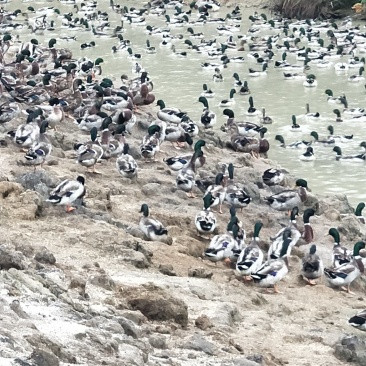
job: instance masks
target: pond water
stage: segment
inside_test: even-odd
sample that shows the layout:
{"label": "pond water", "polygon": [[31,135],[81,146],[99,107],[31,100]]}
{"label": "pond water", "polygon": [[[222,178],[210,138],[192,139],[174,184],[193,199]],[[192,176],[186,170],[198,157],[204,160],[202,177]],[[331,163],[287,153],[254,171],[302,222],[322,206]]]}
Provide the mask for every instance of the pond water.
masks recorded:
{"label": "pond water", "polygon": [[[345,155],[361,152],[360,142],[366,139],[366,122],[355,122],[344,118],[342,122],[335,122],[335,115],[332,110],[341,106],[328,104],[325,89],[332,89],[336,96],[345,93],[350,107],[365,107],[365,82],[353,83],[348,81],[348,76],[358,73],[358,67],[347,72],[336,72],[333,64],[327,68],[319,68],[312,64],[309,72],[316,75],[318,87],[305,88],[302,80],[284,80],[283,69],[274,69],[274,62],[270,63],[267,75],[259,77],[248,77],[248,68],[262,69],[255,59],[247,57],[248,51],[240,52],[228,51],[228,57],[244,56],[245,63],[230,63],[222,72],[225,80],[221,83],[212,82],[213,70],[203,70],[200,63],[205,61],[218,62],[187,48],[183,41],[188,38],[187,28],[191,26],[195,32],[203,32],[205,39],[215,39],[219,41],[225,41],[227,37],[218,35],[216,28],[218,24],[212,23],[177,26],[169,26],[173,35],[183,34],[185,38],[173,40],[177,51],[188,51],[188,57],[183,58],[173,53],[170,47],[160,46],[161,36],[146,34],[146,25],[130,25],[125,20],[123,37],[130,40],[133,53],[141,53],[142,57],[140,63],[148,72],[154,83],[154,93],[157,99],[164,99],[166,106],[174,106],[186,111],[194,121],[199,121],[203,106],[197,102],[204,82],[215,91],[215,97],[209,100],[210,109],[216,113],[218,122],[215,128],[219,128],[227,119],[222,113],[223,108],[218,107],[219,102],[227,97],[234,84],[233,73],[237,72],[242,80],[247,80],[257,109],[265,108],[267,114],[273,118],[274,123],[266,126],[268,130],[266,137],[271,143],[269,157],[298,177],[307,179],[312,190],[317,193],[346,193],[353,204],[366,200],[366,191],[362,188],[365,181],[365,162],[336,161],[332,147],[319,144],[313,144],[316,159],[312,162],[299,161],[299,157],[303,151],[280,148],[278,142],[274,139],[276,134],[282,134],[287,144],[296,140],[311,140],[310,132],[314,130],[321,136],[328,136],[327,126],[333,124],[336,134],[355,135],[349,142],[339,144]],[[85,56],[91,59],[103,58],[103,76],[109,77],[119,85],[122,73],[132,76],[132,68],[136,62],[127,57],[127,51],[112,53],[111,48],[119,43],[117,38],[95,36],[89,31],[61,28],[61,18],[54,14],[48,18],[56,21],[56,29],[40,35],[30,33],[29,29],[19,30],[21,40],[29,41],[33,37],[44,43],[53,37],[57,39],[56,47],[66,47],[71,49],[75,58]],[[20,3],[15,1],[4,5],[4,9],[15,9],[20,8],[23,12],[30,5],[36,9],[46,6],[54,6],[61,10],[61,14],[76,11],[73,5],[62,4],[58,1]],[[244,115],[248,107],[248,96],[236,95],[233,110],[237,119],[259,123],[259,117],[248,117]],[[98,9],[110,13],[111,28],[103,30],[110,34],[112,29],[120,24],[121,15],[112,12],[108,1],[99,1]],[[241,9],[242,20],[239,34],[246,34],[251,24],[248,17],[256,9]],[[161,16],[147,15],[146,24],[162,27],[166,27],[165,18]],[[297,115],[297,121],[302,127],[301,132],[291,132],[291,115]],[[304,118],[306,103],[310,105],[311,112],[320,112],[320,118]],[[147,38],[157,50],[157,54],[147,54],[145,50]],[[263,29],[258,36],[282,34],[280,30]],[[121,5],[141,7],[144,3],[137,1],[119,1]],[[97,46],[80,51],[80,44],[94,40]],[[302,61],[296,61],[296,53],[288,53],[288,63],[303,65]],[[218,12],[212,13],[211,17],[224,17],[229,10],[222,8]],[[282,51],[274,49],[275,55],[272,60],[280,60]],[[77,36],[75,41],[62,40],[59,36]],[[198,19],[196,11],[192,11],[191,21]],[[321,32],[327,46],[330,42],[325,33]],[[348,62],[350,55],[344,55],[341,62]],[[175,9],[169,9],[167,14],[173,14]],[[201,40],[192,39],[193,44]],[[300,45],[308,45],[303,40]],[[341,60],[331,60],[335,63]],[[30,14],[30,18],[36,15]]]}

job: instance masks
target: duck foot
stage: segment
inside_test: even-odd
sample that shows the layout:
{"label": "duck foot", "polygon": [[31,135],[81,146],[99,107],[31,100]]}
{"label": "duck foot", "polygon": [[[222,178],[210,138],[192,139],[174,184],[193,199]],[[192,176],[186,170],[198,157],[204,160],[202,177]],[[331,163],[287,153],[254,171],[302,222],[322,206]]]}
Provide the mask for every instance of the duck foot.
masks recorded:
{"label": "duck foot", "polygon": [[246,281],[252,281],[253,280],[251,276],[243,276],[243,280]]}
{"label": "duck foot", "polygon": [[303,281],[306,281],[309,285],[314,286],[318,284],[314,281],[316,280],[310,280],[303,276],[301,277],[305,280]]}
{"label": "duck foot", "polygon": [[231,266],[231,262],[230,258],[225,258],[223,262],[224,262],[225,266],[230,268]]}
{"label": "duck foot", "polygon": [[346,287],[343,286],[342,285],[341,290],[345,291],[350,294],[355,295],[355,293],[351,291],[350,290],[350,286],[349,285]]}
{"label": "duck foot", "polygon": [[77,209],[75,207],[67,206],[66,209],[67,214],[68,213],[73,211]]}
{"label": "duck foot", "polygon": [[185,194],[188,196],[186,197],[192,198],[196,198],[196,197],[193,193],[189,192]]}

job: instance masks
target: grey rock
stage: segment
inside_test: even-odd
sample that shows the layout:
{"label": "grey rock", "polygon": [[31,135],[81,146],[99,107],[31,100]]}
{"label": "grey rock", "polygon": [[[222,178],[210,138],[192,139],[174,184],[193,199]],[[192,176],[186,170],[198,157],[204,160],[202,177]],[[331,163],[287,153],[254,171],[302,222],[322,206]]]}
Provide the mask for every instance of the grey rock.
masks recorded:
{"label": "grey rock", "polygon": [[36,253],[34,259],[39,262],[42,263],[46,264],[50,264],[52,265],[56,263],[56,259],[52,252],[50,251],[46,248],[42,248],[41,250]]}
{"label": "grey rock", "polygon": [[203,352],[209,355],[214,355],[216,346],[215,344],[207,340],[205,337],[198,333],[193,334],[188,340],[183,343],[182,348],[190,349]]}
{"label": "grey rock", "polygon": [[149,342],[152,347],[160,349],[166,349],[167,347],[166,337],[162,335],[154,335],[150,337],[149,338]]}
{"label": "grey rock", "polygon": [[202,267],[198,267],[200,268],[189,268],[188,272],[188,276],[191,277],[202,278],[206,279],[210,279],[213,275],[213,271],[207,269]]}
{"label": "grey rock", "polygon": [[34,190],[44,197],[48,197],[50,189],[49,187],[54,187],[57,185],[57,181],[48,175],[45,170],[38,170],[27,173],[21,175],[16,178],[16,182],[19,183],[26,189]]}
{"label": "grey rock", "polygon": [[165,275],[170,276],[177,276],[177,275],[172,265],[168,265],[160,264],[158,270],[159,268],[159,272]]}
{"label": "grey rock", "polygon": [[60,366],[59,359],[53,354],[45,351],[41,349],[35,349],[32,353],[30,357],[36,366]]}
{"label": "grey rock", "polygon": [[365,340],[359,338],[359,337],[351,335],[347,335],[340,340],[340,342],[335,345],[334,353],[337,358],[343,361],[348,362],[352,362],[357,365],[364,366],[366,363],[366,344]]}
{"label": "grey rock", "polygon": [[213,325],[219,328],[226,327],[230,329],[236,322],[240,320],[240,316],[239,312],[237,308],[234,304],[230,303],[223,303],[225,304],[220,304],[215,307],[211,308],[206,314],[210,319]]}
{"label": "grey rock", "polygon": [[141,332],[138,326],[132,321],[126,318],[121,317],[117,317],[116,320],[122,327],[124,331],[127,336],[130,336],[135,339],[139,338],[141,334]]}
{"label": "grey rock", "polygon": [[262,364],[244,357],[240,358],[227,360],[221,363],[220,366],[257,366]]}
{"label": "grey rock", "polygon": [[139,348],[135,347],[135,346],[124,343],[123,343],[119,345],[118,354],[120,359],[124,361],[126,365],[133,366],[142,366],[145,364],[143,355]]}
{"label": "grey rock", "polygon": [[137,268],[141,268],[141,269],[150,267],[150,263],[147,259],[143,253],[130,249],[120,249],[119,251],[118,249],[119,258],[124,261],[128,262],[132,264]]}
{"label": "grey rock", "polygon": [[26,266],[24,262],[24,258],[23,254],[19,252],[15,252],[5,245],[1,245],[0,248],[0,269],[5,270],[9,270],[10,268],[14,268],[18,270],[22,270],[26,268]]}
{"label": "grey rock", "polygon": [[90,277],[89,280],[90,283],[96,286],[101,287],[107,290],[112,290],[114,289],[116,285],[112,278],[109,275],[105,274],[98,274]]}
{"label": "grey rock", "polygon": [[337,194],[335,195],[327,195],[323,197],[319,198],[319,202],[318,209],[316,213],[318,215],[320,215],[331,208],[334,208],[340,212],[340,214],[348,214],[353,213],[354,210],[348,201],[347,196],[342,194]]}
{"label": "grey rock", "polygon": [[140,325],[146,322],[147,320],[147,319],[140,311],[122,310],[117,313],[127,319],[131,320],[133,322],[138,325]]}
{"label": "grey rock", "polygon": [[141,190],[147,197],[156,196],[156,193],[161,191],[161,187],[163,187],[158,183],[148,183],[143,186],[142,186]]}

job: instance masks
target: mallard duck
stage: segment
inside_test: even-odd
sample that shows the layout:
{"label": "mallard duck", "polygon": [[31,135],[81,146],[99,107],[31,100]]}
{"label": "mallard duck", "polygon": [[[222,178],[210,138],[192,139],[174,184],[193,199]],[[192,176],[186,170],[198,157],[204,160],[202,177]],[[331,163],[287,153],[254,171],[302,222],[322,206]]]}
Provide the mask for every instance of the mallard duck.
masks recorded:
{"label": "mallard duck", "polygon": [[254,123],[248,122],[240,122],[235,120],[235,116],[234,112],[230,109],[224,109],[223,114],[227,116],[228,118],[226,122],[226,128],[229,130],[233,129],[236,133],[242,136],[251,137],[257,137],[260,133],[260,132],[263,128],[263,126],[258,125]]}
{"label": "mallard duck", "polygon": [[292,227],[287,227],[282,229],[270,246],[268,252],[268,260],[274,259],[278,259],[283,257],[286,262],[290,255],[292,248],[297,242],[301,235],[299,232],[293,240],[292,235]]}
{"label": "mallard duck", "polygon": [[210,111],[209,108],[208,102],[206,98],[207,97],[204,97],[200,96],[198,100],[199,102],[203,104],[204,107],[203,112],[201,115],[201,119],[200,120],[202,124],[203,124],[205,128],[209,128],[213,127],[216,123],[216,115],[215,113]]}
{"label": "mallard duck", "polygon": [[123,151],[121,155],[117,158],[116,163],[116,168],[119,173],[122,177],[131,179],[137,177],[138,171],[138,167],[136,162],[134,158],[128,153],[129,151],[129,146],[126,142],[123,147]]}
{"label": "mallard duck", "polygon": [[70,212],[76,209],[70,205],[78,199],[82,199],[86,193],[85,182],[85,178],[79,175],[76,180],[65,179],[59,184],[57,186],[51,193],[47,201],[52,203],[56,205],[66,205],[66,212]]}
{"label": "mallard duck", "polygon": [[167,141],[171,142],[174,148],[179,149],[185,146],[185,142],[186,143],[191,146],[193,143],[193,141],[189,133],[185,132],[185,131],[181,126],[177,126],[169,125],[165,127],[164,132],[164,140]]}
{"label": "mallard duck", "polygon": [[280,144],[279,146],[283,148],[300,149],[304,149],[311,145],[311,141],[308,142],[303,140],[296,141],[289,144],[286,144],[284,139],[282,135],[276,135],[275,138],[275,140],[280,142]]}
{"label": "mallard duck", "polygon": [[204,206],[203,210],[198,213],[197,214],[195,218],[195,225],[198,232],[205,235],[212,233],[215,230],[216,226],[217,220],[214,214],[210,209],[211,202],[212,198],[211,194],[209,194],[203,197],[204,204]]}
{"label": "mallard duck", "polygon": [[187,133],[192,137],[193,137],[197,136],[199,132],[199,128],[197,124],[193,121],[189,119],[190,120],[184,121],[182,121],[180,125],[184,130]]}
{"label": "mallard duck", "polygon": [[168,234],[168,230],[164,227],[162,223],[156,219],[149,217],[149,208],[147,204],[142,204],[140,211],[144,214],[140,219],[139,224],[139,228],[143,233],[148,240],[155,241],[162,241],[166,240]]}
{"label": "mallard duck", "polygon": [[44,111],[50,113],[45,117],[47,122],[48,120],[49,127],[53,128],[56,132],[57,130],[57,126],[64,118],[64,113],[62,108],[60,105],[60,100],[57,98],[51,98],[49,101],[49,106],[43,105],[38,105],[37,107],[42,109]]}
{"label": "mallard duck", "polygon": [[[188,164],[192,157],[192,154],[184,154],[186,155],[182,155],[165,159],[164,160],[164,161],[172,171],[178,171],[184,168]],[[205,164],[206,160],[205,155],[204,157],[203,153],[196,159],[195,163],[195,167],[198,168],[202,167]],[[204,140],[198,140],[195,145],[194,150],[195,151],[199,151],[206,144]]]}
{"label": "mallard duck", "polygon": [[319,112],[311,113],[310,110],[310,105],[308,102],[305,107],[306,109],[306,111],[305,118],[309,118],[313,119],[314,118],[318,118],[320,117],[320,113]]}
{"label": "mallard duck", "polygon": [[306,180],[302,179],[298,179],[296,182],[297,190],[286,190],[268,197],[264,198],[270,206],[276,210],[281,211],[292,210],[295,206],[299,206],[301,203],[306,201],[307,197],[307,191],[308,185]]}
{"label": "mallard duck", "polygon": [[246,193],[244,189],[238,186],[234,183],[234,167],[232,163],[231,162],[228,166],[229,179],[226,192],[225,199],[230,205],[236,208],[241,208],[241,210],[248,205],[251,201],[251,197]]}
{"label": "mallard duck", "polygon": [[297,243],[301,236],[301,234],[297,227],[296,217],[300,213],[297,206],[291,210],[290,219],[289,225],[287,227],[283,228],[276,234],[274,238],[272,238],[273,241],[268,251],[268,259],[275,259],[279,258],[279,254],[280,254],[284,245],[287,247],[287,256],[289,257],[292,249]]}
{"label": "mallard duck", "polygon": [[364,223],[365,225],[366,221],[362,214],[362,210],[365,208],[365,204],[364,202],[360,202],[357,206],[355,210],[355,215],[363,225]]}
{"label": "mallard duck", "polygon": [[326,277],[330,284],[336,287],[343,286],[340,288],[348,293],[352,293],[350,290],[350,284],[364,273],[364,266],[360,257],[359,258],[359,253],[361,249],[365,248],[365,242],[358,242],[354,245],[353,256],[349,262],[342,264],[331,269],[325,268],[324,273]]}
{"label": "mallard duck", "polygon": [[320,138],[317,132],[316,131],[312,131],[310,134],[314,139],[313,143],[318,143],[326,145],[330,145],[335,143],[335,140],[330,136]]}
{"label": "mallard duck", "polygon": [[92,173],[99,173],[95,168],[96,163],[100,161],[104,152],[97,139],[97,129],[98,128],[94,127],[90,130],[90,134],[91,140],[84,144],[79,143],[74,145],[74,149],[76,150],[78,155],[77,162],[81,165],[87,167],[88,171],[91,166],[93,169]]}
{"label": "mallard duck", "polygon": [[262,113],[254,107],[254,104],[253,97],[249,97],[248,101],[249,103],[249,107],[246,113],[246,115],[251,116],[258,116]]}
{"label": "mallard duck", "polygon": [[[362,108],[349,108],[347,99],[345,95],[341,96],[341,103],[344,105],[343,114],[348,116],[352,116],[352,118],[358,117],[365,117],[366,109]],[[362,121],[362,119],[358,118],[354,120],[358,121]]]}
{"label": "mallard duck", "polygon": [[343,120],[341,116],[341,113],[339,109],[335,109],[334,108],[333,113],[336,114],[336,120],[334,121],[339,122],[343,122]]}
{"label": "mallard duck", "polygon": [[348,71],[349,67],[350,66],[346,63],[342,62],[339,62],[335,64],[334,67],[336,71],[340,71],[344,72]]}
{"label": "mallard duck", "polygon": [[239,227],[234,223],[231,227],[231,231],[227,231],[226,233],[214,236],[211,240],[208,248],[204,252],[204,256],[212,262],[225,261],[225,263],[235,262],[241,250],[241,244],[237,240],[237,236],[239,231]]}
{"label": "mallard duck", "polygon": [[34,170],[36,170],[36,166],[39,165],[42,167],[47,158],[49,157],[52,151],[52,145],[47,136],[46,131],[48,125],[48,121],[43,121],[40,127],[38,140],[31,146],[25,156],[25,158],[30,165],[34,165]]}
{"label": "mallard duck", "polygon": [[338,97],[334,97],[333,92],[331,89],[327,89],[326,88],[325,93],[328,97],[327,98],[328,103],[331,104],[341,104],[342,102],[342,95]]}
{"label": "mallard duck", "polygon": [[267,69],[268,65],[265,61],[262,66],[262,70],[261,71],[255,70],[251,68],[249,68],[249,76],[252,77],[256,77],[263,76],[267,75]]}
{"label": "mallard duck", "polygon": [[8,134],[12,139],[15,145],[21,148],[28,148],[35,144],[38,140],[40,135],[40,129],[38,123],[33,121],[39,116],[39,111],[37,110],[31,112],[28,116],[26,123],[19,126],[17,128],[15,131],[9,131]]}
{"label": "mallard duck", "polygon": [[329,125],[327,128],[327,129],[329,132],[329,138],[333,139],[336,141],[343,142],[350,142],[353,138],[353,134],[351,135],[334,135],[334,129],[332,125]]}
{"label": "mallard duck", "polygon": [[290,131],[293,132],[301,132],[302,130],[301,126],[297,123],[297,119],[295,115],[292,115],[291,120],[292,118],[292,124],[290,128]]}
{"label": "mallard duck", "polygon": [[273,286],[274,292],[277,293],[281,293],[277,287],[277,283],[284,278],[284,276],[288,273],[288,269],[286,264],[282,258],[287,252],[287,248],[283,247],[283,254],[282,252],[279,259],[272,259],[262,264],[260,268],[254,273],[250,275],[253,280],[259,284],[259,286],[268,288]]}
{"label": "mallard duck", "polygon": [[304,211],[303,216],[304,228],[302,233],[301,236],[306,243],[310,243],[313,241],[314,237],[313,230],[310,223],[310,217],[315,215],[315,210],[310,208],[309,208]]}
{"label": "mallard duck", "polygon": [[239,95],[249,95],[251,93],[249,88],[248,83],[247,81],[244,81],[242,86],[240,88],[238,92]]}
{"label": "mallard duck", "polygon": [[148,135],[144,136],[141,146],[140,144],[140,149],[141,153],[145,160],[145,162],[147,158],[151,162],[155,161],[154,157],[159,150],[160,146],[159,133],[161,129],[159,125],[153,125],[148,128]]}
{"label": "mallard duck", "polygon": [[192,190],[195,184],[195,179],[196,167],[195,163],[198,157],[199,159],[203,154],[202,150],[198,149],[197,149],[192,156],[192,157],[187,165],[179,171],[176,177],[176,182],[177,188],[182,190],[187,193],[187,197],[194,198],[195,198],[194,193],[193,195]]}
{"label": "mallard duck", "polygon": [[18,103],[14,102],[16,103],[10,102],[12,103],[4,103],[0,105],[0,123],[3,123],[8,122],[19,116],[21,110],[19,107]]}
{"label": "mallard duck", "polygon": [[239,87],[243,86],[243,82],[241,81],[239,76],[238,73],[235,72],[233,75],[234,80],[235,78],[234,85],[235,87]]}
{"label": "mallard duck", "polygon": [[351,317],[348,321],[349,324],[355,328],[356,328],[362,331],[366,331],[366,310],[363,310],[356,315]]}
{"label": "mallard duck", "polygon": [[227,107],[231,106],[235,104],[234,93],[235,95],[236,91],[235,89],[232,89],[230,90],[229,99],[220,100],[222,101],[219,103],[219,107]]}
{"label": "mallard duck", "polygon": [[316,285],[315,280],[319,278],[323,275],[324,268],[323,263],[319,256],[316,253],[316,246],[314,243],[310,248],[309,253],[305,255],[302,259],[301,268],[300,272],[302,277],[308,284],[312,285]]}
{"label": "mallard duck", "polygon": [[307,75],[306,79],[303,83],[303,86],[306,87],[316,87],[318,84],[318,80],[317,82],[316,78],[314,74],[311,74]]}
{"label": "mallard duck", "polygon": [[302,161],[314,161],[315,159],[314,151],[312,147],[310,146],[308,146],[306,150],[307,151],[300,155],[299,159]]}
{"label": "mallard duck", "polygon": [[283,181],[285,177],[285,176],[282,170],[281,169],[271,168],[266,170],[265,170],[262,176],[263,183],[269,186],[278,185],[280,185]]}
{"label": "mallard duck", "polygon": [[165,105],[164,101],[163,100],[159,100],[158,99],[157,104],[160,108],[160,109],[157,113],[157,117],[161,120],[167,122],[178,124],[182,122],[183,117],[186,116],[186,112],[182,112],[180,109],[172,107],[168,108]]}
{"label": "mallard duck", "polygon": [[207,98],[212,98],[216,95],[215,94],[212,90],[208,88],[207,84],[203,84],[203,91],[200,96]]}
{"label": "mallard duck", "polygon": [[361,68],[360,66],[359,73],[355,75],[351,75],[348,79],[348,81],[353,82],[360,82],[365,80],[365,77],[363,75],[364,69],[363,65]]}
{"label": "mallard duck", "polygon": [[264,256],[262,250],[258,247],[259,238],[259,234],[261,229],[263,225],[261,222],[256,222],[254,228],[253,237],[251,243],[245,248],[241,252],[238,258],[236,265],[236,270],[239,274],[244,275],[244,279],[250,280],[253,278],[250,275],[257,272],[262,264]]}
{"label": "mallard duck", "polygon": [[214,70],[215,71],[212,77],[212,80],[215,82],[223,82],[224,80],[223,76],[219,68],[216,67]]}
{"label": "mallard duck", "polygon": [[268,130],[264,127],[260,132],[261,138],[260,139],[241,136],[239,135],[232,135],[231,140],[227,145],[227,146],[235,151],[240,152],[250,153],[254,157],[259,157],[259,154],[266,153],[269,149],[269,144],[268,140],[263,138],[266,131]]}
{"label": "mallard duck", "polygon": [[344,156],[343,154],[342,156],[342,151],[340,147],[338,146],[334,146],[333,149],[334,152],[336,152],[336,159],[337,161],[342,160],[349,160],[362,162],[365,161],[366,157],[366,153],[357,154]]}
{"label": "mallard duck", "polygon": [[215,179],[215,185],[212,185],[208,187],[204,195],[205,196],[209,194],[210,194],[212,198],[211,201],[210,208],[214,207],[219,206],[219,208],[218,213],[222,214],[222,204],[224,201],[226,196],[227,188],[227,177],[225,176],[221,173],[218,173]]}
{"label": "mallard duck", "polygon": [[338,231],[336,228],[332,228],[328,230],[328,235],[332,236],[333,240],[334,240],[334,244],[332,252],[332,263],[333,267],[338,267],[343,264],[346,263],[350,262],[351,258],[352,252],[345,247],[341,246],[340,240],[340,236]]}

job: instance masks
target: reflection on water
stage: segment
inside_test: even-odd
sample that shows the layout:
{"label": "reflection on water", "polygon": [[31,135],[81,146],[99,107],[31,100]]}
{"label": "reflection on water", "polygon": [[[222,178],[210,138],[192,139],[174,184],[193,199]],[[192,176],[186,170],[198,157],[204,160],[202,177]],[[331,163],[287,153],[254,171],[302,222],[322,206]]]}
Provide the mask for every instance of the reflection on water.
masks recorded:
{"label": "reflection on water", "polygon": [[[274,119],[274,124],[267,126],[269,131],[267,137],[272,145],[268,156],[297,176],[307,179],[311,188],[317,193],[346,193],[353,204],[366,199],[366,192],[362,187],[365,180],[365,163],[343,162],[335,160],[335,154],[330,146],[314,145],[316,162],[303,162],[298,159],[302,151],[279,148],[274,138],[276,134],[281,133],[288,143],[301,139],[310,140],[310,132],[314,130],[321,136],[328,135],[327,126],[333,123],[336,134],[355,134],[352,142],[340,144],[345,154],[354,153],[360,150],[359,143],[365,138],[366,124],[358,122],[335,123],[335,116],[332,111],[335,106],[327,103],[325,89],[332,89],[335,95],[345,92],[351,108],[365,106],[365,94],[364,83],[351,83],[346,80],[352,74],[357,74],[359,69],[350,69],[348,73],[336,73],[333,66],[323,69],[312,66],[311,72],[317,76],[318,86],[314,88],[303,88],[302,81],[292,80],[284,81],[281,69],[273,69],[273,63],[269,65],[268,75],[256,78],[248,77],[248,67],[262,69],[253,59],[246,57],[247,52],[238,53],[246,59],[244,63],[231,63],[223,71],[224,83],[212,83],[213,70],[202,70],[199,62],[208,61],[207,57],[189,50],[189,56],[184,58],[174,55],[169,47],[160,47],[160,36],[146,34],[145,26],[131,25],[125,23],[124,39],[131,40],[133,52],[142,54],[142,66],[147,69],[155,85],[154,93],[158,99],[164,99],[166,106],[175,106],[187,111],[192,119],[198,121],[203,107],[196,102],[202,90],[202,84],[206,83],[216,94],[209,102],[210,108],[218,115],[218,127],[226,120],[218,103],[227,96],[234,84],[233,73],[237,72],[242,80],[247,80],[257,108],[265,108],[267,114]],[[58,40],[57,47],[67,47],[71,49],[75,57],[86,56],[92,59],[99,57],[104,59],[102,76],[111,77],[118,85],[122,74],[130,74],[135,61],[128,58],[125,51],[112,54],[111,48],[118,43],[116,38],[94,37],[91,32],[61,29],[62,35],[77,36],[76,41]],[[246,117],[244,113],[248,107],[248,97],[236,94],[233,108],[236,118],[259,122],[258,117]],[[211,23],[203,25],[194,24],[193,28],[195,32],[203,32],[206,39],[216,39],[224,42],[227,36],[217,36],[216,24]],[[61,14],[75,11],[72,5],[61,5],[58,1],[32,2],[34,8],[53,5],[61,10]],[[187,46],[182,42],[188,37],[187,26],[171,28],[171,34],[184,34],[184,40],[173,40],[177,50],[187,50]],[[23,29],[21,33],[21,39],[28,40],[35,37],[40,41],[58,37],[61,33],[54,31],[40,36],[29,34],[29,30]],[[110,13],[111,29],[120,24],[120,15],[114,14],[108,6],[109,1],[99,1],[100,9]],[[253,13],[253,9],[242,9],[243,19],[241,26],[241,33],[245,33],[249,26],[248,16]],[[320,113],[321,117],[317,119],[303,119],[306,103],[310,104],[311,111]],[[302,127],[302,132],[295,133],[290,130],[292,114],[298,115],[297,121]],[[147,16],[147,24],[165,26],[163,17]],[[157,54],[145,54],[146,39],[157,48]],[[80,51],[80,43],[96,41],[96,47]],[[298,63],[294,54],[288,54],[287,61],[292,64]],[[19,3],[14,1],[4,7],[14,9],[19,8]],[[127,1],[127,6],[141,6],[141,2]],[[225,16],[226,11],[222,9],[213,16]],[[280,60],[282,51],[278,51],[273,60]],[[61,23],[61,18],[55,18],[58,30]],[[20,9],[25,10],[29,3],[22,3]],[[232,51],[228,51],[229,56],[237,55]],[[279,30],[266,32],[278,34]],[[329,43],[324,33],[325,45]],[[342,56],[346,63],[349,56]]]}

